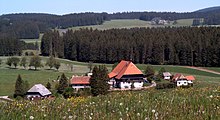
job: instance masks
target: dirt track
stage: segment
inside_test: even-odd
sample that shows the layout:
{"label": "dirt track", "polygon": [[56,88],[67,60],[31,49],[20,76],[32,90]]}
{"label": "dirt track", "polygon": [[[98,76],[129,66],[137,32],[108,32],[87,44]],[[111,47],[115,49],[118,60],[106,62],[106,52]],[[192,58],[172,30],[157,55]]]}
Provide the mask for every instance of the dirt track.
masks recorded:
{"label": "dirt track", "polygon": [[191,66],[186,66],[186,68],[189,68],[198,70],[207,72],[215,74],[220,75],[220,72],[215,72],[217,71],[210,70],[203,68]]}

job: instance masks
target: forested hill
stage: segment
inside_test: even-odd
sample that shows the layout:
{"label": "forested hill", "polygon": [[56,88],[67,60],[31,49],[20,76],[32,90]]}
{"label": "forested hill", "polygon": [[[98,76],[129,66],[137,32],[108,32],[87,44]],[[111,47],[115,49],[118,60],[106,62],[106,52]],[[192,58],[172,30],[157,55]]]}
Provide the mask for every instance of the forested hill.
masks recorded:
{"label": "forested hill", "polygon": [[94,25],[101,24],[108,19],[106,19],[107,14],[105,13],[87,13],[73,14],[63,15],[63,16],[47,14],[29,13],[25,13],[27,14],[12,14],[4,15],[0,16],[0,32],[3,33],[9,33],[14,32],[15,35],[19,38],[38,38],[40,32],[44,32],[50,29],[59,28],[66,28],[75,26]]}
{"label": "forested hill", "polygon": [[220,10],[220,6],[215,6],[217,7],[212,7],[201,9],[194,12],[210,12],[218,10]]}
{"label": "forested hill", "polygon": [[89,61],[107,63],[112,63],[120,61],[121,59],[130,60],[136,63],[157,64],[173,64],[182,65],[205,66],[220,66],[220,28],[216,27],[182,27],[180,28],[143,28],[121,29],[113,29],[101,31],[97,30],[86,29],[82,29],[74,32],[70,30],[66,32],[63,36],[60,36],[58,31],[49,31],[45,33],[42,39],[41,48],[42,55],[49,56],[47,55],[52,55],[63,58],[74,60],[87,62]]}
{"label": "forested hill", "polygon": [[216,25],[220,24],[220,9],[212,9],[207,11],[199,12],[178,13],[172,12],[126,12],[109,14],[107,13],[83,13],[73,14],[61,15],[43,14],[39,13],[9,14],[0,16],[0,33],[12,33],[19,38],[38,38],[40,32],[42,33],[50,29],[59,28],[67,28],[77,26],[96,25],[101,24],[105,21],[113,19],[138,19],[148,21],[152,20],[154,18],[159,17],[166,20],[170,20],[171,21],[180,19],[197,18],[204,18],[204,22],[201,24],[210,25]]}

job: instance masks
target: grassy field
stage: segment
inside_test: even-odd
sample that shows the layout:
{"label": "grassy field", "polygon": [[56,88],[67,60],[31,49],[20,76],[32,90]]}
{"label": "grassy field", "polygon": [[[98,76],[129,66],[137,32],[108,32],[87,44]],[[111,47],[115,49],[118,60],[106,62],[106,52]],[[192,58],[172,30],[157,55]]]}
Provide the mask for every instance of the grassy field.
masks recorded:
{"label": "grassy field", "polygon": [[68,99],[64,99],[60,98],[53,100],[44,100],[40,102],[26,101],[16,101],[9,103],[0,103],[0,119],[37,119],[41,120],[46,119],[63,119],[86,120],[93,120],[91,119],[100,120],[158,120],[193,120],[191,119],[200,120],[205,119],[216,120],[220,120],[220,108],[219,104],[220,96],[220,87],[210,87],[208,88],[199,88],[179,89],[159,90],[151,89],[147,91],[137,91],[115,92],[109,94],[104,96],[92,97],[80,97]]}
{"label": "grassy field", "polygon": [[205,67],[205,68],[213,71],[220,72],[220,68],[218,67]]}
{"label": "grassy field", "polygon": [[35,43],[37,41],[39,43],[41,43],[41,40],[43,36],[42,32],[41,34],[40,34],[38,39],[21,39],[21,41],[23,41],[27,43]]}
{"label": "grassy field", "polygon": [[[180,88],[159,90],[152,88],[145,91],[129,91],[113,92],[104,96],[93,97],[91,96],[66,99],[60,97],[53,100],[44,100],[40,102],[27,101],[23,100],[4,103],[5,102],[0,102],[0,120],[13,119],[77,119],[81,120],[86,119],[111,120],[131,120],[135,119],[140,120],[148,119],[155,120],[170,119],[174,120],[209,119],[216,120],[220,119],[220,108],[219,104],[220,98],[220,76],[188,68],[184,68],[183,66],[157,65],[152,67],[157,71],[162,67],[164,68],[172,73],[182,73],[185,75],[193,74],[196,78],[193,88],[184,89]],[[0,95],[11,95],[13,94],[15,82],[18,74],[21,74],[23,80],[27,80],[32,85],[38,83],[46,84],[49,81],[56,80],[63,72],[69,78],[74,74],[80,75],[88,72],[88,63],[79,62],[62,59],[58,59],[62,63],[59,72],[54,70],[48,70],[48,67],[41,68],[37,71],[31,70],[26,70],[20,67],[17,69],[10,69],[4,64],[1,65],[0,70]],[[145,69],[147,65],[137,64],[137,65],[141,70]],[[107,66],[110,71],[111,69],[112,63],[105,66]],[[44,64],[48,57],[42,57]],[[73,65],[73,71],[70,70],[69,65]],[[7,57],[1,57],[4,63]],[[53,86],[54,89],[55,83],[51,82]],[[101,64],[95,63],[93,65],[99,65]]]}
{"label": "grassy field", "polygon": [[181,26],[192,26],[193,22],[193,19],[179,19],[178,21],[177,19],[177,24],[175,25],[176,27]]}
{"label": "grassy field", "polygon": [[[46,84],[48,81],[52,83],[52,80],[56,80],[58,76],[60,76],[64,72],[69,79],[72,75],[82,75],[88,72],[89,72],[88,63],[73,61],[68,60],[64,59],[59,59],[60,63],[61,61],[61,66],[59,70],[60,71],[50,70],[49,71],[49,67],[45,66],[43,68],[39,68],[37,71],[25,69],[19,66],[18,67],[17,69],[10,68],[5,64],[7,57],[1,57],[0,59],[2,59],[3,63],[0,68],[0,95],[12,95],[14,90],[14,85],[17,78],[18,73],[22,76],[23,80],[27,80],[30,84],[31,85],[38,83]],[[161,65],[154,65],[153,67],[157,73],[161,67],[163,67],[168,71],[174,74],[175,73],[182,73],[185,75],[193,75],[196,77],[195,86],[198,87],[204,87],[212,85],[213,86],[219,86],[220,84],[220,76],[215,74],[205,72],[187,68],[185,68],[181,66]],[[139,68],[143,71],[144,71],[147,65],[141,64],[137,64],[138,68]],[[45,64],[48,58],[49,57],[42,57],[42,63]],[[110,72],[112,68],[112,64],[108,64],[106,65],[109,71]],[[93,63],[93,67],[95,65],[102,65],[97,63]],[[73,67],[72,72],[71,69],[71,64]]]}
{"label": "grassy field", "polygon": [[[118,20],[105,21],[102,25],[98,25],[84,26],[75,27],[69,28],[73,30],[78,30],[84,28],[89,28],[101,30],[105,30],[115,28],[115,29],[128,28],[132,28],[139,27],[137,28],[144,27],[150,27],[148,28],[155,27],[163,27],[170,26],[174,27],[187,26],[191,26],[192,24],[193,19],[183,19],[177,20],[177,24],[173,25],[173,21],[171,21],[171,24],[165,25],[151,25],[151,22],[150,21],[146,21],[135,19],[116,19]],[[68,29],[64,30],[66,29],[60,29],[60,32],[63,32],[67,30]]]}
{"label": "grassy field", "polygon": [[[192,25],[193,19],[183,19],[177,20],[177,24],[173,25],[173,21],[171,21],[171,24],[163,25],[151,25],[151,22],[149,21],[145,21],[137,19],[117,19],[115,20],[106,21],[101,25],[97,25],[85,26],[81,26],[69,28],[68,29],[77,30],[85,28],[89,28],[101,30],[113,29],[114,28],[116,29],[129,28],[127,29],[132,28],[139,27],[137,28],[144,27],[148,28],[157,27],[166,27],[170,26],[173,27],[190,26]],[[26,42],[27,43],[35,43],[37,40],[39,44],[40,43],[43,35],[41,32],[39,39],[21,39],[21,40]],[[58,29],[60,33],[65,32],[67,29]]]}

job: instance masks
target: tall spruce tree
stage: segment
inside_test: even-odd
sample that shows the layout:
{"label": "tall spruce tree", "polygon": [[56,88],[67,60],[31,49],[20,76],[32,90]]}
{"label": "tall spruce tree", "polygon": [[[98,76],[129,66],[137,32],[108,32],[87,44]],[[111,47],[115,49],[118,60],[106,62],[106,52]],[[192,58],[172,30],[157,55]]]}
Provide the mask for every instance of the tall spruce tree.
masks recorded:
{"label": "tall spruce tree", "polygon": [[91,92],[93,96],[102,95],[104,95],[108,93],[109,86],[107,82],[108,82],[109,78],[108,76],[108,72],[107,68],[103,65],[101,66],[99,66],[99,69],[96,65],[93,69],[93,74],[91,78],[90,77]]}
{"label": "tall spruce tree", "polygon": [[60,81],[59,79],[59,84],[57,90],[58,93],[62,94],[64,91],[66,87],[67,89],[68,85],[68,81],[64,73],[61,75]]}
{"label": "tall spruce tree", "polygon": [[98,81],[97,81],[99,74],[98,76],[99,70],[97,66],[94,66],[92,73],[92,75],[90,79],[91,91],[92,95],[96,96],[99,95],[98,86]]}
{"label": "tall spruce tree", "polygon": [[163,73],[166,72],[165,68],[163,67],[162,66],[158,73],[158,77],[161,78],[163,78]]}
{"label": "tall spruce tree", "polygon": [[25,93],[25,88],[24,90],[25,85],[24,87],[24,82],[21,77],[20,74],[19,74],[16,81],[15,85],[14,98],[19,97],[17,96],[24,97]]}

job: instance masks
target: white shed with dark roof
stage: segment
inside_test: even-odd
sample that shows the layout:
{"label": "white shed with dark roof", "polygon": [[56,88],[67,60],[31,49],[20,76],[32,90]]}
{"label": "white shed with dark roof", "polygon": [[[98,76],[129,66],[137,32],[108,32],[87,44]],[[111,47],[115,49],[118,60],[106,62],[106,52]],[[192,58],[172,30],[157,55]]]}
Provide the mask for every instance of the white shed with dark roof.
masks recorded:
{"label": "white shed with dark roof", "polygon": [[32,100],[36,98],[39,99],[43,99],[48,97],[52,94],[51,93],[44,85],[40,84],[38,84],[34,85],[31,89],[28,90],[26,94],[27,98]]}

